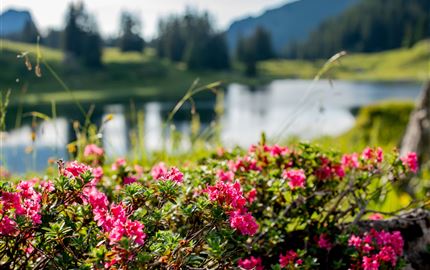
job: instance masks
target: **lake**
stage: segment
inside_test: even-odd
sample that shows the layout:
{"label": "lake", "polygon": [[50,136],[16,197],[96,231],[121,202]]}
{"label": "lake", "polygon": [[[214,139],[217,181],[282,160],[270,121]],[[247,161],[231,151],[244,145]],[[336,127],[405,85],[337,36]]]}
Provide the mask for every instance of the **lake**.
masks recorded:
{"label": "lake", "polygon": [[[275,142],[290,136],[297,136],[304,139],[308,139],[326,135],[339,135],[354,126],[355,118],[354,112],[361,107],[382,100],[415,100],[420,93],[421,85],[412,83],[387,83],[336,81],[330,82],[325,80],[314,82],[307,80],[276,80],[267,85],[253,89],[243,85],[232,84],[227,87],[224,99],[224,113],[221,119],[221,140],[228,147],[238,145],[246,147],[257,142],[263,131]],[[38,171],[45,169],[48,158],[60,158],[67,159],[66,145],[71,139],[71,119],[62,115],[61,106],[58,110],[58,118],[54,121],[40,123],[36,129],[36,141],[32,142],[30,124],[4,133],[1,138],[1,147],[2,164],[12,172],[19,173],[31,170]],[[129,135],[130,121],[127,116],[130,115],[129,104],[105,104],[98,108],[101,112],[97,122],[101,122],[101,118],[109,114],[114,118],[105,125],[102,138],[104,146],[108,155],[123,156],[130,152]],[[173,102],[152,101],[135,103],[136,109],[144,111],[145,147],[150,150],[160,149],[162,142],[162,127],[167,115],[175,105]],[[208,127],[214,119],[214,101],[196,101],[196,105],[201,121],[202,128]],[[178,131],[186,135],[191,133],[189,117],[190,107],[188,104],[175,118],[174,123]],[[182,149],[189,147],[190,143],[183,135]]]}

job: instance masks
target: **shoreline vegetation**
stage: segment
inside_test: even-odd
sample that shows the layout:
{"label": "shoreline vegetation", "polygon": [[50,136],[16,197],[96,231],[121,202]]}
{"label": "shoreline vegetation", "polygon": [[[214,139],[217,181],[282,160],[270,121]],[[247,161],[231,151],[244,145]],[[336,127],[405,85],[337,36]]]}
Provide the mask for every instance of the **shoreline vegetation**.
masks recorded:
{"label": "shoreline vegetation", "polygon": [[[153,100],[176,100],[184,95],[184,91],[198,77],[202,85],[216,81],[221,81],[226,84],[237,83],[253,86],[263,85],[277,79],[312,79],[325,62],[323,60],[312,62],[308,61],[279,59],[263,61],[258,64],[259,76],[252,78],[243,75],[244,66],[233,61],[231,71],[202,71],[196,72],[187,70],[185,65],[181,63],[177,64],[156,58],[154,50],[146,49],[144,53],[122,53],[116,48],[105,48],[103,55],[104,67],[100,70],[93,70],[79,66],[75,63],[64,63],[62,51],[40,46],[42,57],[48,62],[73,92],[75,97],[82,102],[102,103],[121,100],[128,101],[132,98],[148,101]],[[390,82],[423,82],[430,78],[430,40],[425,40],[408,49],[398,49],[376,53],[366,54],[351,54],[343,57],[327,75],[326,78],[344,80]],[[65,104],[73,101],[69,93],[62,91],[43,65],[41,79],[28,71],[23,60],[16,56],[27,51],[30,63],[36,64],[36,45],[0,40],[0,63],[9,67],[0,74],[0,80],[4,82],[3,89],[12,89],[11,105],[19,103],[28,105],[49,104],[53,100],[58,104]],[[210,93],[200,95],[201,100],[207,98]]]}

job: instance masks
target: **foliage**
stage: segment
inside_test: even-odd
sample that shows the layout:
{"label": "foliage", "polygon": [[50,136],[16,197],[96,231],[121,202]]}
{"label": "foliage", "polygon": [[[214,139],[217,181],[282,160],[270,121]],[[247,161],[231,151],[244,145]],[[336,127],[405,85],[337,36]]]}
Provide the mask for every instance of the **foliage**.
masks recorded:
{"label": "foliage", "polygon": [[184,61],[190,70],[205,69],[221,70],[230,68],[230,61],[224,34],[214,30],[213,22],[208,13],[200,14],[190,9],[183,15],[179,16],[171,16],[165,19],[160,20],[159,25],[158,37],[156,41],[156,47],[158,56],[168,59],[175,62]]}
{"label": "foliage", "polygon": [[69,7],[66,19],[66,24],[63,35],[63,49],[65,53],[65,61],[71,63],[75,58],[83,62],[83,64],[89,67],[101,67],[102,44],[100,35],[99,35],[96,23],[93,17],[87,13],[83,4],[84,3],[72,4]]}
{"label": "foliage", "polygon": [[118,40],[120,50],[124,52],[133,51],[142,52],[144,45],[144,41],[141,35],[141,23],[138,17],[128,12],[124,12],[121,14],[120,27],[121,31]]}
{"label": "foliage", "polygon": [[[231,151],[221,150],[196,164],[185,165],[180,169],[160,163],[149,169],[119,158],[110,167],[105,163],[104,150],[93,144],[87,145],[79,162],[58,163],[58,174],[16,183],[3,181],[0,186],[0,262],[3,268],[64,268],[89,269],[93,268],[128,269],[223,269],[227,268],[248,269],[268,267],[275,269],[312,269],[318,266],[331,269],[372,269],[365,266],[370,263],[389,268],[402,265],[405,261],[403,257],[403,237],[399,232],[361,231],[355,224],[375,212],[370,205],[384,202],[386,192],[399,180],[417,170],[416,156],[399,157],[397,151],[386,155],[378,148],[367,148],[360,154],[344,154],[323,151],[312,145],[302,144],[293,149],[265,145],[264,140],[247,151],[236,149]],[[367,249],[360,241],[371,244],[373,248]],[[366,235],[373,237],[372,243],[366,242]]]}
{"label": "foliage", "polygon": [[257,73],[257,69],[256,65],[258,61],[268,60],[275,56],[272,46],[270,33],[261,27],[257,27],[255,31],[252,36],[246,37],[241,37],[239,38],[236,50],[236,56],[238,60],[244,63],[246,68],[244,73],[248,76],[255,76]]}
{"label": "foliage", "polygon": [[60,49],[62,44],[61,45],[62,35],[62,31],[57,29],[51,28],[47,30],[47,34],[43,37],[41,43],[46,46],[51,48]]}
{"label": "foliage", "polygon": [[430,20],[428,13],[430,9],[430,3],[426,0],[364,0],[340,15],[329,19],[318,27],[305,42],[294,44],[287,49],[287,57],[292,58],[317,59],[326,58],[341,50],[345,50],[353,52],[375,52],[393,49],[403,47],[410,47],[419,41],[430,37],[428,27]]}

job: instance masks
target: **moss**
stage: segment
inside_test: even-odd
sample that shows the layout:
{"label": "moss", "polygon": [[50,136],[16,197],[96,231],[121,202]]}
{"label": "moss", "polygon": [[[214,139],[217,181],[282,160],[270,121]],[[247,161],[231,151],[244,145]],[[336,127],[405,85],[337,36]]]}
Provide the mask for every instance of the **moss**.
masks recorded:
{"label": "moss", "polygon": [[388,150],[399,145],[402,138],[409,120],[409,117],[414,107],[413,102],[401,101],[385,101],[366,106],[360,109],[357,118],[356,123],[352,129],[337,137],[326,137],[315,140],[323,146],[349,152],[362,150],[365,146],[379,146]]}

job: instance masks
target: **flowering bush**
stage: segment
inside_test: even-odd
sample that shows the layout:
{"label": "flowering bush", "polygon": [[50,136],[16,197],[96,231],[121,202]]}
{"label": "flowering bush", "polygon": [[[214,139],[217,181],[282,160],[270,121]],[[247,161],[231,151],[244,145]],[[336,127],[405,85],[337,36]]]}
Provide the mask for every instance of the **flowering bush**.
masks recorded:
{"label": "flowering bush", "polygon": [[0,186],[0,263],[2,268],[77,269],[313,269],[385,269],[403,265],[403,239],[400,233],[373,229],[363,232],[357,225],[362,218],[382,219],[383,215],[376,215],[371,206],[382,202],[394,182],[417,170],[416,155],[410,154],[406,157],[399,157],[397,152],[383,153],[381,149],[367,148],[362,153],[344,154],[322,151],[314,146],[303,143],[294,149],[261,143],[248,150],[220,151],[194,165],[179,168],[160,163],[150,168],[119,159],[107,166],[103,149],[92,144],[86,147],[81,161],[59,163],[57,175],[53,177],[20,181],[16,184],[4,181]]}

